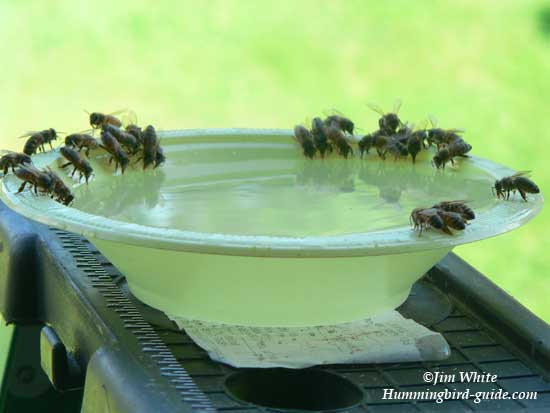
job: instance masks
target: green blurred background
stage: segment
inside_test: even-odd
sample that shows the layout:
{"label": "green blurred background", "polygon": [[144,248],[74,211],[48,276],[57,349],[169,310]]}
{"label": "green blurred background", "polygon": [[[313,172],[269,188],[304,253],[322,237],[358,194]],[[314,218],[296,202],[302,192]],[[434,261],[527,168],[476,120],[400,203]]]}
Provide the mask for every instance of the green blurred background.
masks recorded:
{"label": "green blurred background", "polygon": [[[20,149],[23,142],[14,138],[27,130],[54,127],[65,132],[87,128],[85,109],[109,112],[126,106],[136,111],[141,122],[156,124],[160,129],[218,127],[265,127],[288,128],[309,116],[335,108],[350,116],[363,131],[375,129],[377,115],[366,107],[368,101],[389,109],[397,96],[403,98],[402,117],[413,122],[434,113],[443,127],[463,127],[476,155],[486,157],[519,170],[530,169],[543,192],[550,187],[550,169],[547,165],[550,125],[550,3],[538,1],[371,1],[180,1],[14,1],[0,1],[0,124],[2,129],[0,148]],[[548,207],[532,223],[509,234],[456,249],[459,254],[545,320],[550,321],[550,285],[547,279],[550,213]]]}

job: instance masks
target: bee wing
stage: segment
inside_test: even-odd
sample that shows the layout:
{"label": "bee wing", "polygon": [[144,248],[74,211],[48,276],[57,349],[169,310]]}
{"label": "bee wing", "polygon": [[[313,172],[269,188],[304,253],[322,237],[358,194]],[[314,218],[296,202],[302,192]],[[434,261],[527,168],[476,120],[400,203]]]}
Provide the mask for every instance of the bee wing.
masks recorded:
{"label": "bee wing", "polygon": [[428,123],[428,119],[422,119],[418,124],[413,127],[413,125],[410,126],[415,130],[425,130],[427,127]]}
{"label": "bee wing", "polygon": [[325,118],[330,116],[335,115],[343,117],[345,117],[345,115],[340,111],[334,108],[330,108],[332,109],[325,110],[323,111],[323,115]]}
{"label": "bee wing", "polygon": [[434,115],[430,114],[429,113],[428,118],[430,123],[433,128],[436,128],[438,126],[438,122]]}
{"label": "bee wing", "polygon": [[125,114],[125,113],[129,112],[129,109],[125,108],[112,112],[111,112],[107,115],[112,115],[112,116]]}
{"label": "bee wing", "polygon": [[530,175],[532,171],[528,170],[524,170],[526,171],[519,171],[515,173],[512,177],[527,176],[529,176]]}
{"label": "bee wing", "polygon": [[137,125],[138,120],[137,119],[137,114],[132,110],[127,110],[121,117],[122,124],[125,126],[132,125]]}
{"label": "bee wing", "polygon": [[470,202],[472,201],[466,200],[453,200],[451,201],[442,201],[445,203],[451,205],[461,204],[465,204]]}
{"label": "bee wing", "polygon": [[26,133],[22,135],[17,137],[19,139],[28,137],[38,132],[39,131],[30,131],[26,132]]}
{"label": "bee wing", "polygon": [[463,129],[452,128],[450,129],[446,129],[447,132],[452,133],[461,134],[465,133],[465,130]]}
{"label": "bee wing", "polygon": [[385,112],[377,105],[373,103],[367,103],[367,106],[372,110],[376,112],[382,116],[386,115],[385,114]]}
{"label": "bee wing", "polygon": [[393,113],[398,114],[401,106],[402,104],[402,99],[398,97],[394,103],[393,109]]}

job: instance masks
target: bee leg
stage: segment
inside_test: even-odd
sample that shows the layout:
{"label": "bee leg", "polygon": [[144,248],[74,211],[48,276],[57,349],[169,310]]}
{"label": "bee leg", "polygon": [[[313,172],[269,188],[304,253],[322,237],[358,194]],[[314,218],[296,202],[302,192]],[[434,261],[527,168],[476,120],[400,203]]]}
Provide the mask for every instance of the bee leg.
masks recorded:
{"label": "bee leg", "polygon": [[446,226],[442,227],[442,231],[447,234],[452,236],[453,234],[451,230],[445,225]]}
{"label": "bee leg", "polygon": [[526,194],[523,190],[519,189],[518,190],[519,192],[524,201],[527,202]]}
{"label": "bee leg", "polygon": [[75,166],[71,174],[71,177],[74,176],[75,173],[77,169],[76,166]]}
{"label": "bee leg", "polygon": [[70,163],[72,162],[68,162],[64,164],[59,167],[64,168],[72,164]]}
{"label": "bee leg", "polygon": [[27,181],[24,181],[19,188],[17,192],[18,193],[22,192],[24,189],[27,183]]}
{"label": "bee leg", "polygon": [[35,195],[38,195],[38,189],[36,183],[34,186],[34,191]]}
{"label": "bee leg", "polygon": [[[10,166],[6,166],[3,171],[3,174],[6,175],[8,173],[9,167]],[[15,169],[14,165],[11,165],[12,171],[14,173],[15,173]]]}
{"label": "bee leg", "polygon": [[[112,156],[109,160],[109,165],[111,165],[113,160],[113,158]],[[116,169],[115,170],[116,172]]]}

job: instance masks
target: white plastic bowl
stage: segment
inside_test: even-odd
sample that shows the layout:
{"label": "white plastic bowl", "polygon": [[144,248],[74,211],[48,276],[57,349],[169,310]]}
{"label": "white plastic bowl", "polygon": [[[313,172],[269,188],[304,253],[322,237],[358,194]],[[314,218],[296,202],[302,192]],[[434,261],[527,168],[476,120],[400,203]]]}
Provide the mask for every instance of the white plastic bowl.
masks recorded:
{"label": "white plastic bowl", "polygon": [[[71,178],[60,168],[59,153],[54,151],[34,156],[32,161],[39,167],[49,166],[60,173],[75,192],[75,204],[66,207],[44,196],[35,196],[29,190],[16,195],[20,182],[12,173],[2,179],[1,199],[19,213],[42,223],[84,235],[126,275],[131,291],[144,302],[169,314],[194,319],[244,325],[279,326],[300,326],[330,324],[356,320],[399,306],[406,298],[413,283],[456,246],[494,236],[523,225],[539,212],[543,203],[542,195],[530,195],[527,203],[514,195],[509,201],[497,201],[490,191],[495,179],[514,174],[513,170],[476,157],[459,160],[456,167],[437,171],[428,163],[432,154],[423,151],[414,166],[409,160],[380,160],[372,154],[362,159],[305,159],[288,130],[220,129],[207,130],[168,131],[160,134],[167,158],[166,164],[155,170],[142,171],[139,164],[129,168],[124,175],[114,174],[103,151],[94,152],[91,157],[96,177],[87,185]],[[436,231],[425,231],[420,238],[409,226],[410,211],[416,206],[429,206],[439,200],[467,199],[478,215],[466,229],[449,236]]]}

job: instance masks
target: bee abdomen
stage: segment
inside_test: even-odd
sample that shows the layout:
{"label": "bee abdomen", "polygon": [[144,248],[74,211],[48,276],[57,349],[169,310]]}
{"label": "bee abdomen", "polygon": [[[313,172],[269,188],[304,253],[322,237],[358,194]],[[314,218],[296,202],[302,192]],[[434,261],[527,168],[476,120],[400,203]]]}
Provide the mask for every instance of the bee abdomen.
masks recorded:
{"label": "bee abdomen", "polygon": [[536,194],[540,192],[539,188],[534,182],[529,179],[525,177],[516,177],[515,181],[517,188],[523,190],[524,192]]}
{"label": "bee abdomen", "polygon": [[454,229],[460,230],[464,230],[466,226],[464,221],[463,221],[462,217],[459,213],[443,211],[439,213],[441,214],[443,218],[445,223],[450,227]]}
{"label": "bee abdomen", "polygon": [[442,218],[438,215],[432,215],[429,220],[430,225],[435,228],[439,229],[443,229],[445,225],[445,224]]}

